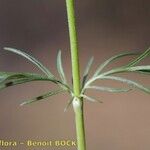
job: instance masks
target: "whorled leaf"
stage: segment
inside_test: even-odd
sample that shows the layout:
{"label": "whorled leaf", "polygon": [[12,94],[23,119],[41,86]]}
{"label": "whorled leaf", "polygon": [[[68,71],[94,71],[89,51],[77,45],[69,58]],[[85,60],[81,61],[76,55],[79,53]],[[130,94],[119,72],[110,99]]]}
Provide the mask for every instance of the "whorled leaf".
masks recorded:
{"label": "whorled leaf", "polygon": [[92,56],[88,62],[83,74],[82,85],[83,88],[84,86],[86,81],[91,67],[94,60],[94,56],[93,58]]}
{"label": "whorled leaf", "polygon": [[[83,93],[87,87],[88,89],[88,85],[89,87],[91,83],[92,84],[95,80],[102,79],[106,79],[111,77],[110,75],[116,74],[118,73],[129,72],[142,73],[147,74],[145,73],[149,74],[150,72],[150,65],[146,65],[148,66],[140,66],[126,67],[122,67],[113,69],[109,71],[103,73],[95,77],[93,77],[88,81],[87,82],[85,85],[85,86],[82,90]],[[136,87],[142,88],[142,86],[138,86]],[[117,79],[115,76],[114,78],[117,80]],[[134,83],[133,81],[132,83]]]}
{"label": "whorled leaf", "polygon": [[48,76],[50,77],[54,77],[54,75],[48,70],[50,69],[48,69],[39,61],[32,56],[20,50],[15,49],[13,48],[5,47],[4,50],[12,52],[17,54],[25,58],[31,62],[35,65],[43,72]]}
{"label": "whorled leaf", "polygon": [[140,89],[140,90],[149,94],[150,94],[150,88],[148,88],[139,83],[136,82],[131,80],[120,77],[112,76],[104,76],[100,78],[103,79],[108,79],[117,81],[128,84],[129,86]]}
{"label": "whorled leaf", "polygon": [[[13,81],[9,81],[5,83],[0,84],[0,90],[4,89],[11,86],[18,85],[19,84],[30,82],[33,81],[33,80],[30,79],[19,79],[19,80],[13,80]],[[35,80],[34,81],[35,81]]]}
{"label": "whorled leaf", "polygon": [[150,72],[150,65],[146,65],[144,66],[138,66],[132,67],[128,67],[125,69],[132,72],[133,71],[142,71],[140,72],[145,71]]}
{"label": "whorled leaf", "polygon": [[146,57],[150,55],[150,48],[147,49],[147,50],[138,57],[129,63],[126,67],[136,66],[135,65],[137,64]]}
{"label": "whorled leaf", "polygon": [[140,73],[148,75],[150,75],[150,70],[141,69],[141,70],[136,71],[139,73]]}
{"label": "whorled leaf", "polygon": [[66,78],[62,64],[61,51],[59,50],[57,57],[57,69],[61,79],[66,85],[67,82]]}
{"label": "whorled leaf", "polygon": [[96,102],[103,103],[103,102],[90,97],[84,94],[81,94],[81,97],[85,98],[87,100],[92,102]]}
{"label": "whorled leaf", "polygon": [[[84,94],[86,88],[87,89],[94,89],[102,91],[111,92],[126,92],[132,89],[116,88],[105,87],[95,86],[90,86],[91,83],[98,79],[106,79],[113,80],[128,84],[128,85],[132,87],[137,88],[145,92],[150,94],[150,88],[148,88],[134,81],[120,77],[112,76],[109,75],[125,72],[131,72],[144,73],[149,74],[150,72],[150,65],[144,66],[134,66],[138,63],[143,59],[150,54],[150,49],[149,49],[146,51],[137,58],[125,66],[113,69],[109,71],[102,73],[101,73],[104,68],[109,64],[114,61],[125,56],[133,55],[137,55],[137,53],[130,52],[117,55],[114,56],[107,60],[102,64],[100,65],[94,74],[93,77],[86,82],[91,66],[93,62],[93,57],[89,60],[84,72],[83,77],[82,83],[81,98],[83,98],[89,101],[95,102],[96,101],[102,103],[102,101],[99,101]],[[42,75],[29,73],[18,73],[4,72],[0,72],[0,89],[1,89],[18,84],[20,84],[32,81],[50,81],[59,85],[62,89],[63,90],[58,90],[49,92],[35,98],[34,98],[22,103],[21,105],[29,104],[33,102],[39,101],[49,97],[50,96],[55,95],[59,93],[61,93],[65,91],[69,91],[69,92],[72,97],[73,98],[69,101],[65,110],[65,112],[72,103],[74,98],[75,98],[73,92],[67,84],[67,83],[64,71],[62,64],[61,51],[58,52],[57,59],[57,69],[62,81],[57,80],[49,70],[38,61],[38,60],[22,51],[11,48],[5,48],[5,50],[13,52],[24,57],[30,61],[34,64],[48,76],[46,77]]]}
{"label": "whorled leaf", "polygon": [[131,52],[125,52],[127,53],[122,53],[114,56],[110,58],[101,64],[96,71],[93,76],[94,77],[98,76],[105,67],[112,62],[119,59],[120,58],[127,56],[136,55],[140,54],[139,53]]}
{"label": "whorled leaf", "polygon": [[30,73],[22,73],[6,72],[0,72],[0,89],[3,89],[8,87],[11,86],[24,83],[34,81],[50,81],[56,84],[60,81],[58,81],[52,78],[46,77],[42,75]]}
{"label": "whorled leaf", "polygon": [[110,87],[112,88],[108,87],[96,86],[87,86],[86,89],[93,89],[106,92],[118,93],[123,92],[127,92],[131,90],[132,89],[126,88],[127,89],[123,88],[114,88]]}
{"label": "whorled leaf", "polygon": [[33,102],[37,102],[45,99],[51,96],[56,95],[65,91],[61,89],[57,90],[51,91],[47,93],[46,93],[34,98],[27,100],[25,100],[21,105],[20,103],[21,106],[33,103]]}
{"label": "whorled leaf", "polygon": [[65,106],[64,112],[66,112],[71,105],[73,101],[74,97],[72,97],[68,102],[66,108]]}
{"label": "whorled leaf", "polygon": [[124,67],[116,68],[102,74],[102,75],[107,76],[105,75],[110,75],[118,73],[127,72],[138,72],[138,71],[146,73],[144,72],[150,72],[150,65],[146,65],[144,66],[138,66],[128,67]]}

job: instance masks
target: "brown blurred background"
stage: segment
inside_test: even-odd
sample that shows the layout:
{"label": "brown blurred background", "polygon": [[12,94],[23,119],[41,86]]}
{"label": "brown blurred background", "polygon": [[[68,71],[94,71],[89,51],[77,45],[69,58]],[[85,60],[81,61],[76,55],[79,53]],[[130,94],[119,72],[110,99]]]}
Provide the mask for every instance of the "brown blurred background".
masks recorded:
{"label": "brown blurred background", "polygon": [[[55,63],[58,49],[63,50],[63,60],[68,78],[70,78],[71,74],[70,56],[68,34],[66,18],[65,4],[65,0],[31,0],[27,1],[19,0],[0,0],[0,71],[39,72],[37,68],[20,57],[2,50],[6,46],[24,50],[39,59],[57,75]],[[78,31],[80,52],[80,60],[82,71],[90,56],[94,56],[95,60],[94,69],[100,63],[111,56],[123,51],[143,51],[150,46],[150,12],[149,8],[150,4],[150,0],[81,0],[83,1],[76,0],[76,10]],[[150,99],[149,95],[137,90],[122,94],[113,94],[102,92],[89,92],[90,95],[97,97],[105,103],[102,104],[85,102],[85,118],[87,142],[87,149],[98,150],[150,150]],[[0,139],[23,141],[28,139],[39,140],[48,140],[75,139],[75,134],[74,115],[71,108],[66,114],[63,111],[69,97],[64,95],[51,97],[49,100],[22,107],[18,105],[25,99],[33,97],[56,87],[50,84],[35,82],[9,88],[0,92]],[[149,87],[150,81],[149,76],[140,76],[136,74],[131,74],[126,77],[138,80]],[[101,84],[113,86],[125,86],[114,82],[98,82],[99,86]],[[131,59],[131,57],[116,62],[113,66],[123,64]],[[146,58],[141,64],[149,64],[150,58]],[[22,146],[13,149],[18,150],[24,150],[28,148]],[[74,150],[77,148],[61,148],[60,149]],[[55,150],[56,148],[45,148],[43,150]],[[42,150],[41,148],[34,148],[34,150]]]}

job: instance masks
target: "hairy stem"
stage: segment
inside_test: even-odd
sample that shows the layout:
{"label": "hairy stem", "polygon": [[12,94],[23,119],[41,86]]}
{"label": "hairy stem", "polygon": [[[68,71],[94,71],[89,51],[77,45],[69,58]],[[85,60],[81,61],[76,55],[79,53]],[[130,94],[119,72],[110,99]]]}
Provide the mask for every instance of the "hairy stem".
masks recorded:
{"label": "hairy stem", "polygon": [[86,150],[85,137],[84,122],[83,105],[83,101],[80,97],[80,74],[79,63],[78,48],[77,35],[76,28],[75,17],[74,4],[74,0],[66,0],[67,15],[68,19],[69,33],[70,40],[71,54],[72,68],[73,82],[73,86],[74,94],[76,98],[74,99],[73,104],[75,115],[76,128],[77,138],[78,150]]}

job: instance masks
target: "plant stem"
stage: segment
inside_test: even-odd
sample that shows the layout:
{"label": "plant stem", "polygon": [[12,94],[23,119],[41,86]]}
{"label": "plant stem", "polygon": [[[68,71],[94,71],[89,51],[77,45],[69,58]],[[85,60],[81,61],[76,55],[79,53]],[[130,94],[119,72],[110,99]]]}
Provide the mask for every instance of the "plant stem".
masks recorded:
{"label": "plant stem", "polygon": [[78,150],[86,150],[86,144],[85,137],[84,122],[83,106],[83,102],[82,99],[74,99],[73,102],[73,104],[75,115],[76,128],[77,138]]}
{"label": "plant stem", "polygon": [[80,78],[79,65],[78,48],[77,39],[77,35],[75,21],[74,3],[74,0],[66,0],[67,11],[68,19],[69,32],[70,40],[71,52],[72,68],[73,81],[74,91],[75,96],[77,96],[77,98],[80,94]]}
{"label": "plant stem", "polygon": [[69,33],[70,40],[71,54],[72,68],[73,82],[73,86],[74,94],[76,98],[74,99],[73,104],[75,115],[76,128],[77,140],[78,150],[86,150],[85,137],[84,122],[83,105],[83,100],[84,99],[80,98],[80,74],[79,63],[78,48],[77,35],[75,19],[74,2],[74,0],[66,0],[67,15],[68,19]]}

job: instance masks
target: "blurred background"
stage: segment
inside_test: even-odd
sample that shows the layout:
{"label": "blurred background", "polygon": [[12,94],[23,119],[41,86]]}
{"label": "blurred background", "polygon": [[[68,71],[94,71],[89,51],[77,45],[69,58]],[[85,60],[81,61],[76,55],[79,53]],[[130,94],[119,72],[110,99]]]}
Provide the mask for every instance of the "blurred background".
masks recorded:
{"label": "blurred background", "polygon": [[[23,50],[39,59],[44,64],[51,69],[54,74],[57,75],[55,62],[58,50],[61,49],[63,54],[63,62],[68,79],[70,81],[71,72],[70,55],[68,32],[67,26],[65,4],[65,0],[32,0],[28,1],[18,0],[0,0],[0,71],[35,72],[40,73],[36,67],[22,58],[9,52],[3,51],[3,46],[11,47]],[[150,12],[149,8],[150,4],[150,0],[81,0],[83,1],[76,0],[76,8],[78,35],[80,54],[81,74],[86,63],[91,56],[95,56],[94,70],[101,63],[108,58],[124,51],[145,51],[150,45]],[[87,149],[100,150],[149,150],[150,132],[150,99],[149,95],[137,90],[134,90],[130,92],[121,94],[112,94],[104,92],[88,92],[88,94],[98,98],[104,102],[103,104],[85,102],[85,120],[87,143]],[[34,82],[21,85],[11,87],[0,92],[0,139],[7,140],[11,140],[24,141],[29,139],[36,140],[55,140],[68,139],[75,140],[75,135],[74,114],[72,108],[65,113],[63,112],[67,102],[70,97],[63,95],[54,96],[45,101],[22,107],[18,106],[22,101],[40,94],[56,87],[52,84],[40,82]],[[129,74],[125,76],[148,86],[150,85],[150,80],[148,76],[140,76],[136,74]],[[39,148],[37,147],[33,150],[53,150],[57,149],[64,150],[75,150],[75,147],[49,147]],[[119,84],[109,81],[105,82],[97,82],[98,85],[102,84],[116,87],[120,86],[124,87],[125,85]],[[133,58],[129,57],[123,59],[118,62],[114,62],[110,67],[122,65]],[[20,150],[28,149],[24,146],[19,146],[11,149]],[[141,64],[149,64],[150,58],[146,58]]]}

